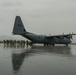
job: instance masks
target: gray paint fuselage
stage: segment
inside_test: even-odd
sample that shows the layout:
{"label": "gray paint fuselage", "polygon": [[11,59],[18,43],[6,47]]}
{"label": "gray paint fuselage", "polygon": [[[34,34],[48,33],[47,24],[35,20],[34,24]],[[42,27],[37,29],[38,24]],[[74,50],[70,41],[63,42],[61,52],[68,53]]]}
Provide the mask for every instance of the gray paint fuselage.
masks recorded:
{"label": "gray paint fuselage", "polygon": [[67,44],[71,43],[71,40],[70,39],[66,37],[62,38],[52,37],[54,38],[47,38],[47,36],[43,35],[38,35],[33,33],[27,32],[25,34],[21,34],[22,36],[30,40],[34,43],[38,43],[51,44]]}

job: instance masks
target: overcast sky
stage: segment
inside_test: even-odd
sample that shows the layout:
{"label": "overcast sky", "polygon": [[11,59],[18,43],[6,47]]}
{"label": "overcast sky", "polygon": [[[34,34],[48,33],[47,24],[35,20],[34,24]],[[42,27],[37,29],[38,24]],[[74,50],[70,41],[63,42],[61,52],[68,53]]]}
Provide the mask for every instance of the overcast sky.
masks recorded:
{"label": "overcast sky", "polygon": [[0,0],[0,35],[11,35],[12,33],[13,26],[14,24],[15,16],[17,15],[21,16],[22,19],[25,27],[27,31],[28,31],[39,34],[59,34],[72,32],[76,33],[76,0]]}

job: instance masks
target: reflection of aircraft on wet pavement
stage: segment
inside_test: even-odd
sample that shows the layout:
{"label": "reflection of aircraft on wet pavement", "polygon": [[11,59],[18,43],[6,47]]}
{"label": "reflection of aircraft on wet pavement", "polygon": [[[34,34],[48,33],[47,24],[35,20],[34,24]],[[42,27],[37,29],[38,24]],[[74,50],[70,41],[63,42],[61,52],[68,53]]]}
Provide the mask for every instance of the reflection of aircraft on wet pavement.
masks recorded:
{"label": "reflection of aircraft on wet pavement", "polygon": [[31,41],[30,45],[31,44],[37,43],[47,45],[49,44],[54,46],[56,44],[65,44],[67,47],[70,42],[71,44],[71,41],[72,35],[76,35],[76,34],[69,34],[55,35],[51,35],[47,36],[43,35],[39,35],[25,31],[27,30],[25,29],[21,19],[20,16],[16,16],[15,22],[13,30],[13,34],[21,35],[22,36],[30,40]]}
{"label": "reflection of aircraft on wet pavement", "polygon": [[44,53],[46,54],[47,53],[51,54],[50,53],[58,54],[67,55],[71,55],[71,47],[65,46],[58,46],[52,47],[54,46],[47,46],[49,47],[45,46],[33,46],[35,45],[31,46],[32,52],[39,53],[45,54]]}
{"label": "reflection of aircraft on wet pavement", "polygon": [[20,68],[23,62],[25,57],[25,53],[15,54],[16,53],[12,54],[12,58],[13,68],[15,71],[18,71]]}
{"label": "reflection of aircraft on wet pavement", "polygon": [[71,55],[71,50],[70,52],[71,48],[70,47],[64,46],[65,47],[61,46],[57,46],[53,47],[54,46],[50,47],[52,46],[44,46],[46,47],[42,46],[30,46],[32,47],[27,49],[27,47],[22,53],[22,49],[21,52],[16,51],[18,52],[13,52],[12,55],[12,62],[14,73],[16,73],[16,75],[19,71],[24,61],[24,59],[30,56],[33,56],[35,54],[40,54],[43,55],[41,54],[45,55],[46,53],[46,56],[48,52],[48,54],[52,53],[51,54],[66,55]]}
{"label": "reflection of aircraft on wet pavement", "polygon": [[28,51],[21,52],[23,51],[19,52],[17,51],[18,52],[13,52],[12,55],[12,62],[14,73],[15,74],[17,74],[19,71],[23,63],[25,58],[29,56],[31,54],[28,54]]}

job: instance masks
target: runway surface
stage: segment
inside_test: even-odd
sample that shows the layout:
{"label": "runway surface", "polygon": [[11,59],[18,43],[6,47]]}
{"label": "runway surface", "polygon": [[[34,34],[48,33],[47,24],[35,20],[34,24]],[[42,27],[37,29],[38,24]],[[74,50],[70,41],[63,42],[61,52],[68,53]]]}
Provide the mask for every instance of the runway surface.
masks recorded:
{"label": "runway surface", "polygon": [[1,45],[0,46],[0,75],[76,75],[76,45],[69,45],[68,47],[64,46],[59,46],[59,45],[54,47],[52,46],[47,46],[37,45],[21,47],[12,47]]}

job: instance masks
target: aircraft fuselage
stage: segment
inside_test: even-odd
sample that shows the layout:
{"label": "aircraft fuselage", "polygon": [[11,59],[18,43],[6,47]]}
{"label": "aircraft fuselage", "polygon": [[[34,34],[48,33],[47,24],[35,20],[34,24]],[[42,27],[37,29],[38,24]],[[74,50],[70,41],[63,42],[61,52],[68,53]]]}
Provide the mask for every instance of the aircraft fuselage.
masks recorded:
{"label": "aircraft fuselage", "polygon": [[70,38],[65,37],[63,38],[64,37],[60,38],[55,37],[50,39],[51,38],[46,38],[46,36],[44,35],[39,35],[27,32],[24,34],[22,34],[22,36],[32,41],[32,43],[36,43],[47,44],[67,44],[71,43],[71,42]]}

